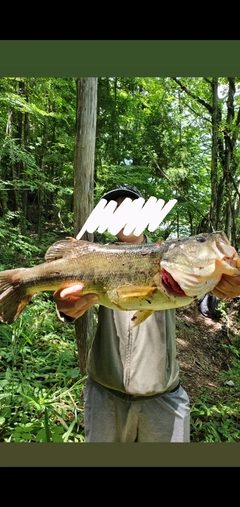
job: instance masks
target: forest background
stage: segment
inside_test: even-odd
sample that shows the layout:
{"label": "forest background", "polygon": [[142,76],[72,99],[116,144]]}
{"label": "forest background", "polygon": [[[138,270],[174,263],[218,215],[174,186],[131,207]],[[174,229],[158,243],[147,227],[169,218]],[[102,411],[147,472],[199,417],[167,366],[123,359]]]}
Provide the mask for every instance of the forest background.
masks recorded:
{"label": "forest background", "polygon": [[[230,77],[168,78],[130,78],[102,77],[98,79],[96,138],[94,169],[94,206],[105,191],[120,183],[136,184],[146,199],[152,195],[165,200],[176,198],[178,202],[159,230],[152,234],[152,239],[193,234],[215,230],[224,230],[234,246],[238,249],[240,240],[239,207],[239,133],[240,113],[239,78]],[[0,237],[0,270],[42,262],[46,249],[57,239],[74,234],[74,156],[76,145],[77,82],[75,78],[13,78],[0,78]],[[13,325],[0,327],[0,441],[9,442],[84,442],[82,393],[86,376],[79,368],[74,326],[67,328],[57,321],[52,294],[39,294]],[[222,417],[219,431],[219,415],[210,413],[207,404],[195,405],[192,414],[192,441],[239,441],[239,405],[233,395],[233,406],[219,408]],[[239,358],[239,344],[234,342],[232,367],[235,368],[234,357]],[[203,431],[207,416],[210,422],[208,433]],[[80,206],[87,199],[87,195],[79,195]]]}

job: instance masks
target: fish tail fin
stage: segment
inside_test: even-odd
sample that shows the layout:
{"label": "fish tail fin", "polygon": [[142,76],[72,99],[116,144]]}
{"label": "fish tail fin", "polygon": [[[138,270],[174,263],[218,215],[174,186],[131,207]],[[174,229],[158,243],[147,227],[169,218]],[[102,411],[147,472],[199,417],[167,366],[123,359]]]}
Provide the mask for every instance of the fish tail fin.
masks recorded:
{"label": "fish tail fin", "polygon": [[0,272],[0,320],[1,322],[10,324],[14,322],[22,311],[27,306],[33,295],[26,292],[26,289],[22,283],[23,279],[22,275],[25,270],[22,268],[18,269],[8,270]]}

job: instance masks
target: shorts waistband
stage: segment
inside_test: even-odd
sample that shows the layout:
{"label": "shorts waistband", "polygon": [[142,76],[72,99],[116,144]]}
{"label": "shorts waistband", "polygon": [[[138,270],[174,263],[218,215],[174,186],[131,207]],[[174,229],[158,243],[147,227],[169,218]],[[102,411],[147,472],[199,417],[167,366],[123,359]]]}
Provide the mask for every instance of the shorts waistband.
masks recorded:
{"label": "shorts waistband", "polygon": [[178,390],[181,384],[180,380],[176,387],[171,390],[172,391],[168,391],[161,393],[157,393],[153,395],[132,395],[118,391],[102,385],[97,382],[91,378],[92,382],[96,384],[96,385],[100,385],[103,389],[105,389],[112,394],[126,401],[142,401],[152,399],[158,397],[162,395],[173,393]]}

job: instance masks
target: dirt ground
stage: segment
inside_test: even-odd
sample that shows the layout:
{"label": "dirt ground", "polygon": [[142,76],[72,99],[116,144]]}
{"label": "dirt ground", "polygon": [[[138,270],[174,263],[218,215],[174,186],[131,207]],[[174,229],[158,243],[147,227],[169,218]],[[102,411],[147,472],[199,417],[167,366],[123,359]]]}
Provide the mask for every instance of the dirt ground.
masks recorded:
{"label": "dirt ground", "polygon": [[177,356],[180,368],[180,375],[182,383],[188,394],[191,402],[201,395],[201,388],[209,390],[215,390],[220,381],[217,375],[219,371],[228,371],[231,365],[232,355],[231,351],[222,347],[222,344],[235,344],[237,335],[240,335],[240,298],[233,300],[225,300],[224,314],[217,318],[206,318],[199,312],[197,303],[193,303],[187,307],[177,309],[176,314],[177,318],[176,323]]}

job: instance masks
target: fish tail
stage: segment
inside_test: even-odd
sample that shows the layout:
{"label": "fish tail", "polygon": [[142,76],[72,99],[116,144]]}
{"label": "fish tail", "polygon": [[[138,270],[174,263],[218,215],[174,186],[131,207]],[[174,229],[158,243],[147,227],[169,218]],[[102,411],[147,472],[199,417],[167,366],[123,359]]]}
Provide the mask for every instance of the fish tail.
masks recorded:
{"label": "fish tail", "polygon": [[1,322],[10,324],[14,322],[22,311],[27,306],[33,295],[26,292],[26,288],[23,283],[23,276],[24,268],[19,269],[7,270],[0,273],[0,320]]}

